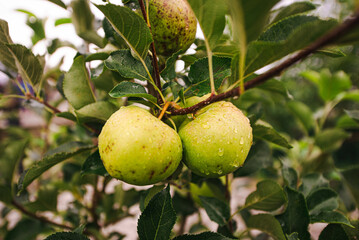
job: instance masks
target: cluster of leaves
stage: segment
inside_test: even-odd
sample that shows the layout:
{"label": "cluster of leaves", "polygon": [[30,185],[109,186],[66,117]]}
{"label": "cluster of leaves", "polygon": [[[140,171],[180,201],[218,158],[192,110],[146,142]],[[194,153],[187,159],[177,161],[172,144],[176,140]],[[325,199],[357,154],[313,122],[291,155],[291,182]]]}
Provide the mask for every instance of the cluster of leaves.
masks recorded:
{"label": "cluster of leaves", "polygon": [[[265,239],[270,238],[282,240],[310,239],[309,226],[315,223],[327,223],[318,239],[352,239],[359,236],[359,223],[350,217],[359,205],[358,177],[359,173],[358,151],[359,105],[358,76],[347,70],[324,68],[308,70],[308,66],[293,69],[295,76],[272,79],[245,92],[237,99],[228,99],[248,114],[253,129],[254,143],[244,165],[230,177],[215,179],[202,178],[193,174],[183,165],[169,180],[167,186],[159,184],[145,190],[127,189],[119,181],[110,193],[106,188],[112,180],[103,167],[95,142],[97,136],[106,120],[121,106],[136,103],[150,107],[154,113],[161,110],[158,99],[185,104],[186,98],[193,96],[202,96],[215,91],[219,93],[232,89],[255,77],[254,72],[310,44],[338,24],[335,19],[324,20],[312,13],[317,6],[309,2],[297,2],[285,7],[272,9],[280,0],[236,1],[188,0],[198,20],[205,39],[196,39],[193,54],[178,52],[167,58],[159,56],[161,87],[155,84],[156,71],[152,66],[153,56],[147,52],[153,40],[145,21],[136,12],[138,1],[123,1],[123,7],[111,4],[95,5],[106,17],[97,24],[87,0],[74,0],[67,6],[60,0],[48,0],[64,9],[71,9],[71,18],[59,19],[56,24],[72,24],[86,44],[95,44],[99,50],[95,53],[83,52],[70,43],[54,38],[48,48],[48,55],[65,46],[73,47],[78,53],[66,74],[57,67],[48,70],[43,56],[36,56],[26,47],[12,42],[6,21],[0,19],[0,54],[1,70],[11,79],[1,100],[1,107],[9,110],[8,118],[17,119],[18,108],[24,103],[27,108],[40,109],[34,103],[41,103],[50,113],[41,112],[47,128],[55,118],[73,121],[72,126],[61,126],[57,132],[46,132],[46,140],[20,126],[18,121],[8,121],[10,128],[1,132],[0,163],[0,201],[6,205],[1,214],[5,218],[14,207],[30,218],[24,217],[9,231],[6,220],[1,229],[6,239],[35,239],[40,233],[48,239],[87,239],[86,235],[101,239],[122,239],[126,233],[121,231],[102,236],[101,229],[134,215],[128,210],[138,203],[142,212],[138,222],[137,231],[140,239]],[[239,182],[245,177],[256,185],[243,204],[231,209],[231,183]],[[318,51],[313,59],[329,62],[333,56],[342,59],[355,58],[357,46],[346,48],[332,48]],[[34,30],[33,45],[47,39],[43,20],[22,9],[29,17],[28,25]],[[58,211],[58,200],[65,192],[71,192],[72,200],[64,211]],[[210,220],[218,225],[218,229],[208,229],[201,219],[200,209],[204,209]],[[337,44],[351,44],[358,39],[358,31],[337,40]],[[188,234],[183,235],[187,217],[198,214],[198,222],[189,227]],[[46,218],[41,214],[49,211],[62,220],[58,223]],[[60,111],[56,106],[65,101],[69,103],[69,111]],[[176,63],[184,62],[184,68],[176,72]],[[55,91],[59,94],[59,98],[48,103]],[[261,234],[252,237],[252,229],[260,230]],[[102,63],[95,67],[90,67],[95,59]],[[237,226],[239,217],[243,220],[245,227]],[[86,202],[86,195],[90,194],[92,189],[91,203]],[[98,35],[99,27],[104,30],[105,37]],[[62,229],[70,232],[51,234]],[[173,230],[177,221],[180,230]]]}

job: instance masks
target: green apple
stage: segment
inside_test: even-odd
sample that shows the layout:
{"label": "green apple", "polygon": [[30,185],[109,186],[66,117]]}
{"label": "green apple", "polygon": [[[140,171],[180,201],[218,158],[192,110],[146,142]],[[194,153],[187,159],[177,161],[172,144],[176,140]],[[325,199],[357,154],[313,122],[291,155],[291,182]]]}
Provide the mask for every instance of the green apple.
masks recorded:
{"label": "green apple", "polygon": [[240,167],[244,162],[251,147],[253,138],[252,131],[248,118],[236,107],[230,102],[221,101],[212,104],[198,111],[194,120],[188,122],[184,122],[179,131],[184,150],[184,162],[192,171],[198,175],[206,177],[217,177],[225,175],[234,171]]}
{"label": "green apple", "polygon": [[169,56],[180,50],[187,50],[195,39],[197,24],[196,18],[191,8],[186,0],[149,0],[149,15],[153,37],[154,39],[156,50],[160,55]]}
{"label": "green apple", "polygon": [[130,106],[121,108],[108,119],[101,132],[98,139],[98,143],[100,155],[106,169],[111,176],[131,184],[138,185],[147,185],[156,183],[166,179],[176,170],[182,158],[182,144],[179,135],[174,130],[144,109],[136,106]]}

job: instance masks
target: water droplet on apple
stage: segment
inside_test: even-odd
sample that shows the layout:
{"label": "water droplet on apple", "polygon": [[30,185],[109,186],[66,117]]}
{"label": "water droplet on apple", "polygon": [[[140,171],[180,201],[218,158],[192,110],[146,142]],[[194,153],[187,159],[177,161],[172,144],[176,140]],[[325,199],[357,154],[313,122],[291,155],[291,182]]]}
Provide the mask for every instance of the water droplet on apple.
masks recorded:
{"label": "water droplet on apple", "polygon": [[209,129],[211,127],[207,124],[209,123],[206,123],[202,124],[202,127],[205,129]]}
{"label": "water droplet on apple", "polygon": [[235,133],[238,133],[238,131],[236,127],[234,130]]}
{"label": "water droplet on apple", "polygon": [[224,154],[224,149],[223,148],[219,148],[218,151],[218,156],[223,156]]}
{"label": "water droplet on apple", "polygon": [[243,137],[241,137],[240,142],[241,146],[244,142],[244,141]]}

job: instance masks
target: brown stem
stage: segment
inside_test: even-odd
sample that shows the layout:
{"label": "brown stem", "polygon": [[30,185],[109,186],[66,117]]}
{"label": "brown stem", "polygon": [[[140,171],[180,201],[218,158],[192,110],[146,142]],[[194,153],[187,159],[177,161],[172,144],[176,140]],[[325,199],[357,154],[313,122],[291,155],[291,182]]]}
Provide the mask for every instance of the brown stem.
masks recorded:
{"label": "brown stem", "polygon": [[29,216],[40,221],[57,227],[69,230],[73,230],[74,228],[70,226],[63,224],[57,223],[42,216],[40,216],[35,213],[31,212],[26,209],[21,205],[14,200],[11,201],[12,205],[14,206],[20,211],[24,214]]}
{"label": "brown stem", "polygon": [[[150,47],[152,54],[152,61],[153,69],[154,73],[155,83],[158,89],[158,91],[162,91],[159,68],[157,56],[155,46],[153,41],[150,46]],[[146,8],[144,4],[143,0],[138,0],[141,10],[143,16],[146,23],[147,23],[152,35],[152,32],[150,22],[147,21],[147,17]],[[161,97],[159,93],[157,91],[156,94],[158,104],[162,104],[163,102]]]}
{"label": "brown stem", "polygon": [[[359,24],[359,10],[350,18],[345,21],[340,25],[333,29],[310,45],[293,56],[289,58],[277,66],[258,76],[250,81],[246,82],[244,86],[246,90],[253,88],[266,81],[280,74],[284,70],[318,50],[332,43],[341,37],[353,28]],[[226,99],[232,97],[240,95],[240,88],[238,87],[223,93],[217,95],[213,95],[201,102],[188,108],[176,109],[171,109],[171,115],[183,115],[193,113],[206,106],[212,103]]]}
{"label": "brown stem", "polygon": [[90,209],[90,210],[93,220],[92,220],[98,230],[100,228],[99,221],[99,217],[96,211],[97,206],[100,199],[100,193],[97,187],[97,185],[99,181],[99,177],[97,175],[96,180],[94,186],[94,190],[92,198],[92,205]]}

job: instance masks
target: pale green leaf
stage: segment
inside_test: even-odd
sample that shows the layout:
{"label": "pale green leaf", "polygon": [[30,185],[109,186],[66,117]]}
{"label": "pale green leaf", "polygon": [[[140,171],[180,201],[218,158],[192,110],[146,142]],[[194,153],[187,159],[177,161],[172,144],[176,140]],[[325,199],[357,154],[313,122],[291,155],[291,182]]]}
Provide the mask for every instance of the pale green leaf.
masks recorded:
{"label": "pale green leaf", "polygon": [[0,19],[0,63],[1,61],[4,65],[13,70],[17,70],[15,60],[11,52],[6,45],[7,44],[12,44],[12,42],[11,38],[9,34],[8,23],[4,20]]}
{"label": "pale green leaf", "polygon": [[275,11],[275,16],[271,22],[274,23],[279,21],[287,17],[298,14],[310,11],[316,9],[316,5],[310,2],[306,2],[305,1],[301,2],[294,2],[294,3],[276,10]]}
{"label": "pale green leaf", "polygon": [[109,102],[105,101],[97,101],[99,102],[92,103],[81,108],[75,111],[76,112],[77,118],[80,123],[91,122],[96,122],[105,123],[110,116],[116,111],[119,110],[117,106]]}
{"label": "pale green leaf", "polygon": [[141,85],[136,83],[124,81],[115,86],[110,92],[109,95],[114,98],[129,97],[136,97],[148,99],[150,101],[154,103],[156,103],[156,99],[157,98],[152,95],[147,93],[146,89]]}
{"label": "pale green leaf", "polygon": [[63,88],[64,94],[66,98],[69,102],[75,109],[79,109],[96,101],[90,85],[88,72],[85,66],[84,56],[79,56],[75,58],[73,63],[69,71],[65,75],[63,83]]}

